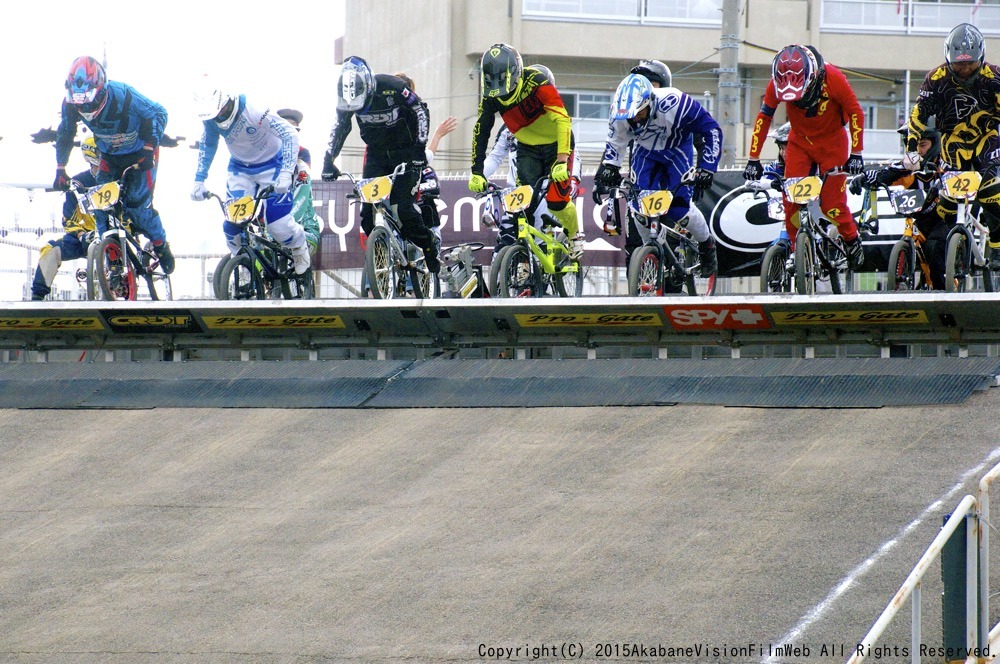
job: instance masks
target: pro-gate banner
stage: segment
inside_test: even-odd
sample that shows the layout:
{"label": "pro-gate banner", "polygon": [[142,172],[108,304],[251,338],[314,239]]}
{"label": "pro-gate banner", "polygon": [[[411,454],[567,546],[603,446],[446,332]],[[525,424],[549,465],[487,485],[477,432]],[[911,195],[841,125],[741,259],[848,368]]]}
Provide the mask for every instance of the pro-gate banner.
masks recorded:
{"label": "pro-gate banner", "polygon": [[[717,239],[720,277],[759,275],[762,254],[778,236],[784,223],[769,216],[767,199],[779,192],[754,193],[743,187],[742,171],[723,171],[717,174],[711,189],[705,192],[697,205],[709,222],[713,236]],[[321,244],[316,258],[320,269],[363,268],[364,254],[360,242],[360,204],[347,196],[352,190],[351,183],[345,179],[331,183],[313,181],[314,199],[321,222]],[[437,203],[441,220],[442,241],[445,247],[468,242],[481,242],[491,248],[496,242],[496,231],[482,225],[481,216],[485,200],[467,189],[467,179],[441,179],[441,195]],[[624,236],[607,236],[603,231],[602,210],[592,201],[593,176],[585,176],[575,201],[580,225],[587,238],[584,265],[624,268]],[[867,259],[865,270],[885,270],[891,246],[903,233],[903,220],[895,212],[881,191],[878,202],[880,226],[878,235],[863,235]],[[848,202],[857,219],[863,197],[849,194]],[[476,256],[480,262],[489,262],[489,252],[483,251]],[[503,180],[493,180],[498,186],[506,186]]]}

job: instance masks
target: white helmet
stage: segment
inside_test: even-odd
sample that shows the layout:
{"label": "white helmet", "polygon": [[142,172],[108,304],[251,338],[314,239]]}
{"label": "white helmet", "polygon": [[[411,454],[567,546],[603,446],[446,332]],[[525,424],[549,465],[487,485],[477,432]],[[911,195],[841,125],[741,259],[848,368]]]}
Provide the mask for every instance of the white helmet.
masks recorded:
{"label": "white helmet", "polygon": [[653,89],[649,80],[643,76],[635,74],[629,74],[619,85],[612,101],[610,117],[611,120],[629,120],[630,124],[642,110],[650,107],[652,103]]}
{"label": "white helmet", "polygon": [[237,96],[213,86],[208,86],[195,92],[194,99],[198,116],[203,121],[214,120],[223,128],[227,128],[235,117],[238,106],[237,101]]}

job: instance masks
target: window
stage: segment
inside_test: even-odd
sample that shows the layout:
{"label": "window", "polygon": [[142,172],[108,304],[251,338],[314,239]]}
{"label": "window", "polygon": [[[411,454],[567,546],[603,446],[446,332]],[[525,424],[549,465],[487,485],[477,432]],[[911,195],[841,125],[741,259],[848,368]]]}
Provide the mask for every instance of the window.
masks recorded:
{"label": "window", "polygon": [[721,0],[522,0],[522,15],[529,18],[568,20],[611,21],[637,23],[690,23],[716,25],[721,23]]}

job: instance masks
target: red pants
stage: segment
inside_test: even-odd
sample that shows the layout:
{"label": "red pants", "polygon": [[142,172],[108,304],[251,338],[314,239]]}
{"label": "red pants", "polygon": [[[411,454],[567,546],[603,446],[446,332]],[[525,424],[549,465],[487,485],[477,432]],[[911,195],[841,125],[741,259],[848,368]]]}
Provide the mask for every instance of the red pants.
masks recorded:
{"label": "red pants", "polygon": [[[785,153],[785,178],[806,177],[812,172],[813,166],[818,166],[821,174],[844,165],[848,157],[848,137],[846,131],[841,131],[820,140],[799,137],[793,132]],[[852,214],[847,204],[846,173],[838,173],[826,177],[819,199],[821,212],[837,225],[840,236],[849,241],[857,237],[858,231]],[[793,244],[798,230],[798,217],[797,212],[800,206],[790,202],[785,198],[785,207],[786,229]]]}

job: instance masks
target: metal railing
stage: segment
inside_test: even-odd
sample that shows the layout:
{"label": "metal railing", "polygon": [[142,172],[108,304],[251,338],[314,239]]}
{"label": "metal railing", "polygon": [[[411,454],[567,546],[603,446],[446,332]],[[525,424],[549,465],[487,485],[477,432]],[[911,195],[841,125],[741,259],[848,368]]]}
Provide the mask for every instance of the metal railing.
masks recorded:
{"label": "metal railing", "polygon": [[[940,557],[943,547],[965,518],[975,516],[977,501],[974,496],[966,495],[911,572],[889,604],[866,635],[859,643],[848,664],[861,664],[874,647],[884,631],[901,609],[907,599],[911,599],[911,661],[915,664],[920,663],[921,625],[921,582],[931,563]],[[977,587],[975,579],[977,542],[977,520],[971,519],[972,527],[967,527],[967,562],[966,599],[967,625],[973,626],[966,634],[967,645],[973,649],[977,647],[976,613]]]}
{"label": "metal railing", "polygon": [[912,35],[943,35],[948,33],[953,26],[965,22],[974,24],[989,36],[1000,33],[1000,5],[971,2],[922,2],[915,0],[823,0],[821,11],[821,30],[856,32],[894,33]]}

